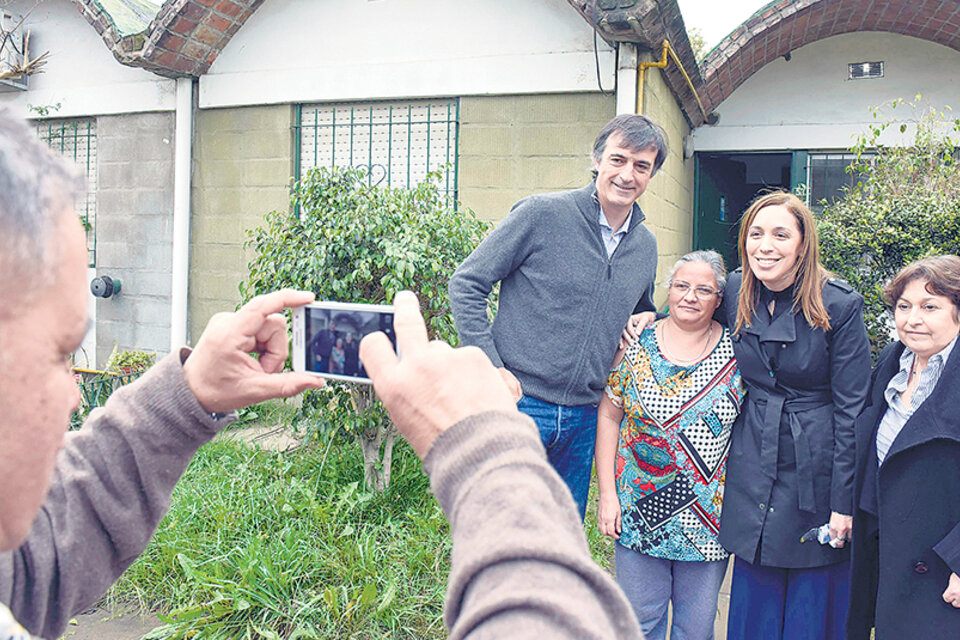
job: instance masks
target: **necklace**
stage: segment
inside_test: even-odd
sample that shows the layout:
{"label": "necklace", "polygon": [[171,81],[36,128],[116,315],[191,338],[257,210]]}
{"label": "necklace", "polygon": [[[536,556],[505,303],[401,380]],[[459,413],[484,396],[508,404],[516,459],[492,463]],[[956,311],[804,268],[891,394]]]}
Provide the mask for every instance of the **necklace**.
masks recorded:
{"label": "necklace", "polygon": [[660,331],[660,346],[669,361],[675,364],[682,365],[689,365],[700,361],[706,353],[710,345],[713,331],[713,322],[711,321],[704,346],[700,353],[693,359],[684,359],[675,357],[666,346],[665,326],[669,320],[669,318],[657,326]]}

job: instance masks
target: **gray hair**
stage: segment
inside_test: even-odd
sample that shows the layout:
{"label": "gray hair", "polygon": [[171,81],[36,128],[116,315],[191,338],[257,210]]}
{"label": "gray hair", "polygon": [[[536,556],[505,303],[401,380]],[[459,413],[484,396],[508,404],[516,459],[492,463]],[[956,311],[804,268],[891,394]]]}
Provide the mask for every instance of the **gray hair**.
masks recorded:
{"label": "gray hair", "polygon": [[651,175],[655,175],[664,162],[668,151],[665,131],[649,117],[641,114],[623,114],[615,117],[604,126],[596,137],[593,150],[593,158],[598,164],[603,154],[608,138],[615,133],[620,133],[624,147],[636,152],[655,148],[657,153],[652,170]]}
{"label": "gray hair", "polygon": [[62,216],[83,186],[83,182],[74,168],[53,152],[32,133],[26,122],[12,115],[8,109],[0,107],[0,299],[21,301],[30,297],[32,292],[49,284],[55,275],[54,265],[56,250],[52,240]]}
{"label": "gray hair", "polygon": [[720,296],[723,296],[726,280],[726,270],[722,256],[718,252],[711,250],[698,250],[689,253],[678,259],[671,269],[665,282],[664,286],[669,288],[673,282],[674,277],[679,269],[685,264],[695,262],[702,262],[708,264],[711,268],[716,281],[716,285]]}

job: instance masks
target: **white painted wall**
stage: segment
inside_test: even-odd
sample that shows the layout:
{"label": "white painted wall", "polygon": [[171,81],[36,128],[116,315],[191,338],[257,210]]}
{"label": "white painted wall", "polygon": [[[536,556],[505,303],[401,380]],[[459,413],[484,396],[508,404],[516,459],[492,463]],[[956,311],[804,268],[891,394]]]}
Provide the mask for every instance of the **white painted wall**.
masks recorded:
{"label": "white painted wall", "polygon": [[[864,32],[836,36],[809,44],[792,52],[791,62],[779,58],[764,67],[733,92],[716,110],[721,115],[718,125],[700,127],[693,133],[697,151],[788,149],[843,149],[849,147],[873,120],[869,107],[887,104],[899,97],[910,100],[919,92],[924,102],[939,109],[948,105],[960,111],[960,52],[928,41],[889,33]],[[848,63],[883,61],[885,74],[881,79],[848,80]],[[910,115],[901,107],[893,113]]]}
{"label": "white painted wall", "polygon": [[[263,4],[234,37],[200,81],[200,108],[256,104],[410,97],[597,91],[592,29],[565,0],[271,0]],[[600,38],[599,47],[604,89],[613,88],[614,54]]]}
{"label": "white painted wall", "polygon": [[50,117],[69,117],[157,111],[172,111],[175,106],[175,82],[138,68],[123,66],[115,59],[105,43],[70,0],[48,0],[38,3],[33,0],[15,0],[4,8],[9,12],[20,15],[29,14],[24,25],[31,31],[30,48],[33,56],[49,50],[49,60],[43,72],[28,78],[28,91],[5,91],[0,94],[0,105],[7,104],[23,115],[28,115],[27,105],[44,106],[60,103],[62,107]]}

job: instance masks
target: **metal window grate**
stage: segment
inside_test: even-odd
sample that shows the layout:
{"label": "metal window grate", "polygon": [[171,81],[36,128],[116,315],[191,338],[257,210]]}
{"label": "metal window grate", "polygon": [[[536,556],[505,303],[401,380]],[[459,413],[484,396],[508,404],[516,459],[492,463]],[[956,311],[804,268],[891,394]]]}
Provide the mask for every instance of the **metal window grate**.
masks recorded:
{"label": "metal window grate", "polygon": [[88,263],[90,267],[96,266],[96,212],[97,166],[96,121],[92,118],[63,120],[49,120],[36,122],[36,133],[48,146],[76,164],[86,178],[87,188],[86,192],[78,195],[74,207],[84,222],[87,232]]}
{"label": "metal window grate", "polygon": [[440,189],[456,199],[458,167],[459,100],[454,100],[424,100],[384,103],[345,103],[314,105],[301,105],[298,109],[296,126],[299,154],[296,160],[296,180],[309,169],[318,166],[350,166],[366,168],[369,183],[404,188],[412,187],[424,179],[428,172],[441,171]]}
{"label": "metal window grate", "polygon": [[849,169],[856,159],[855,154],[845,153],[811,153],[808,158],[808,172],[807,177],[808,193],[808,204],[815,210],[820,210],[824,201],[831,204],[841,198],[845,193],[844,188],[851,189],[863,178],[862,174]]}
{"label": "metal window grate", "polygon": [[883,61],[878,61],[874,62],[848,63],[848,69],[849,79],[858,79],[881,78],[884,76],[884,65]]}

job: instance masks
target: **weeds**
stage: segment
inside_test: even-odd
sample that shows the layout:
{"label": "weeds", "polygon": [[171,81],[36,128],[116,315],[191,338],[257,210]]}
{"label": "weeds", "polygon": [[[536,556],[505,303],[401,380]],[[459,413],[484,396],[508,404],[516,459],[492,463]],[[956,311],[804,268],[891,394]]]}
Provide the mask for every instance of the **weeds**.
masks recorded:
{"label": "weeds", "polygon": [[[165,624],[146,636],[153,639],[307,640],[312,638],[429,640],[447,637],[441,618],[449,564],[450,541],[447,522],[430,493],[418,459],[406,443],[398,444],[392,486],[383,495],[364,490],[362,457],[355,443],[343,437],[282,454],[257,450],[241,442],[216,441],[201,449],[175,490],[171,508],[144,555],[128,570],[107,596],[107,607],[135,605],[158,613]],[[588,510],[587,532],[595,560],[608,568],[612,544],[597,533],[594,507]]]}

